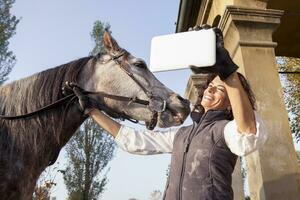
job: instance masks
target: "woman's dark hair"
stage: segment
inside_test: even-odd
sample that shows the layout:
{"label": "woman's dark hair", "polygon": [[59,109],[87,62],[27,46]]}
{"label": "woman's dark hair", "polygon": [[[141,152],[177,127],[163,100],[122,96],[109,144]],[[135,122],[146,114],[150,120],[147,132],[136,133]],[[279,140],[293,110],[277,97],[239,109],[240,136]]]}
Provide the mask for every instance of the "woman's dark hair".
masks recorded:
{"label": "woman's dark hair", "polygon": [[[203,96],[204,90],[208,87],[209,83],[217,76],[214,74],[208,74],[207,77],[206,84],[202,85],[204,86],[198,89],[198,98],[196,103],[195,104],[193,110],[192,108],[191,116],[194,121],[199,121],[201,117],[204,113],[205,111],[202,105],[201,106],[201,101]],[[250,86],[250,85],[246,79],[241,73],[237,72],[239,79],[243,88],[247,94],[249,100],[254,111],[255,109],[256,111],[256,100],[253,92]],[[231,109],[228,113],[228,119],[231,120],[233,119],[233,114]]]}

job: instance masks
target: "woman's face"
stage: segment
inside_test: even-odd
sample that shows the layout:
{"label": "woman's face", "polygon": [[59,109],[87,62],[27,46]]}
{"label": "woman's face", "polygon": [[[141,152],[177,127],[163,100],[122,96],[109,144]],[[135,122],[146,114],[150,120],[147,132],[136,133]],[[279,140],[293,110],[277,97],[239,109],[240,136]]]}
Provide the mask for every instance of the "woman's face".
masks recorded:
{"label": "woman's face", "polygon": [[224,84],[217,75],[209,84],[207,88],[204,91],[203,98],[202,96],[201,104],[204,108],[205,112],[212,109],[215,110],[224,110],[230,106],[230,104],[226,89],[225,88]]}

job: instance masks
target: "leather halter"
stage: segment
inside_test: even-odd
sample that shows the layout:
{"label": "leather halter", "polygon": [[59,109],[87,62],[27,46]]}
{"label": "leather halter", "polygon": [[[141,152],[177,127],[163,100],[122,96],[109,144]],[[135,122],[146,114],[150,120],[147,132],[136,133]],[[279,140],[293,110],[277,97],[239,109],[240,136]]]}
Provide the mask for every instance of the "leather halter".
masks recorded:
{"label": "leather halter", "polygon": [[[142,100],[136,97],[128,97],[109,94],[102,92],[98,92],[86,91],[74,83],[72,84],[78,88],[86,95],[91,94],[95,94],[103,97],[112,99],[120,101],[128,101],[128,103],[135,103],[143,105],[148,106],[152,113],[152,117],[150,122],[146,122],[147,129],[153,130],[157,123],[158,113],[165,111],[166,107],[166,101],[159,97],[160,96],[155,96],[144,87],[134,76],[131,72],[127,71],[120,61],[118,59],[123,56],[126,52],[124,51],[119,54],[115,56],[111,55],[111,59],[106,62],[112,61],[116,62],[121,69],[137,84],[138,84],[147,96],[149,100]],[[77,98],[78,98],[73,91],[66,96],[52,103],[32,112],[15,116],[0,115],[0,119],[13,120],[31,117],[42,112],[53,109],[59,105],[61,105],[67,101],[69,102],[68,105]],[[133,119],[129,116],[123,112],[119,113],[114,111],[103,105],[99,108],[111,115],[112,117],[117,118],[124,120],[126,119],[137,124],[138,120]],[[68,87],[69,82],[66,82],[64,87]],[[74,88],[69,88],[72,90]]]}

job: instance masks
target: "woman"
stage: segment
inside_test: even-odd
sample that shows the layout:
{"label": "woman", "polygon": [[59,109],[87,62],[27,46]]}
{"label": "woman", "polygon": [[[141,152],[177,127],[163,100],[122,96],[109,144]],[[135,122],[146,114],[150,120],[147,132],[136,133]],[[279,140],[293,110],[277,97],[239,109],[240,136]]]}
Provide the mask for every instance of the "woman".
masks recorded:
{"label": "woman", "polygon": [[[220,29],[214,29],[217,37],[217,62],[213,67],[207,68],[192,68],[193,72],[200,73],[209,71],[218,74],[209,83],[203,94],[199,98],[199,105],[196,105],[198,119],[194,118],[194,121],[192,125],[175,129],[171,129],[163,132],[146,130],[140,131],[124,126],[112,120],[100,111],[89,107],[88,110],[90,115],[96,122],[113,136],[119,147],[128,152],[138,154],[147,154],[172,153],[170,172],[168,181],[164,197],[167,200],[200,200],[233,200],[233,192],[231,186],[231,176],[238,156],[247,155],[262,146],[266,139],[266,134],[265,134],[258,116],[254,112],[255,106],[255,100],[248,84],[244,77],[236,71],[238,67],[232,61],[227,51],[223,46],[223,38]],[[81,102],[82,105],[87,105],[87,102]]]}

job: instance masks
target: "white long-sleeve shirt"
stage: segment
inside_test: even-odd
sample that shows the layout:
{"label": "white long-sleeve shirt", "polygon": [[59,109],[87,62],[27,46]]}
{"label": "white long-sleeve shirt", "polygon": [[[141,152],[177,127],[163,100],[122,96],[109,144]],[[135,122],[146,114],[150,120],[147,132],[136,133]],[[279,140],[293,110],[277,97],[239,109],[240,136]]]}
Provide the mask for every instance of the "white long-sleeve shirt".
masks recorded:
{"label": "white long-sleeve shirt", "polygon": [[[137,154],[145,155],[167,153],[171,153],[173,149],[173,141],[176,134],[179,128],[172,128],[166,129],[162,131],[138,130],[125,126],[121,126],[121,127],[115,139],[115,140],[119,147],[126,151],[130,153]],[[267,133],[265,129],[262,121],[260,117],[255,113],[257,133],[256,134],[246,133],[239,133],[237,127],[235,120],[229,121],[225,126],[224,131],[224,135],[225,141],[227,145],[231,152],[239,156],[244,156],[249,154],[254,151],[263,146],[263,145],[267,139]]]}

